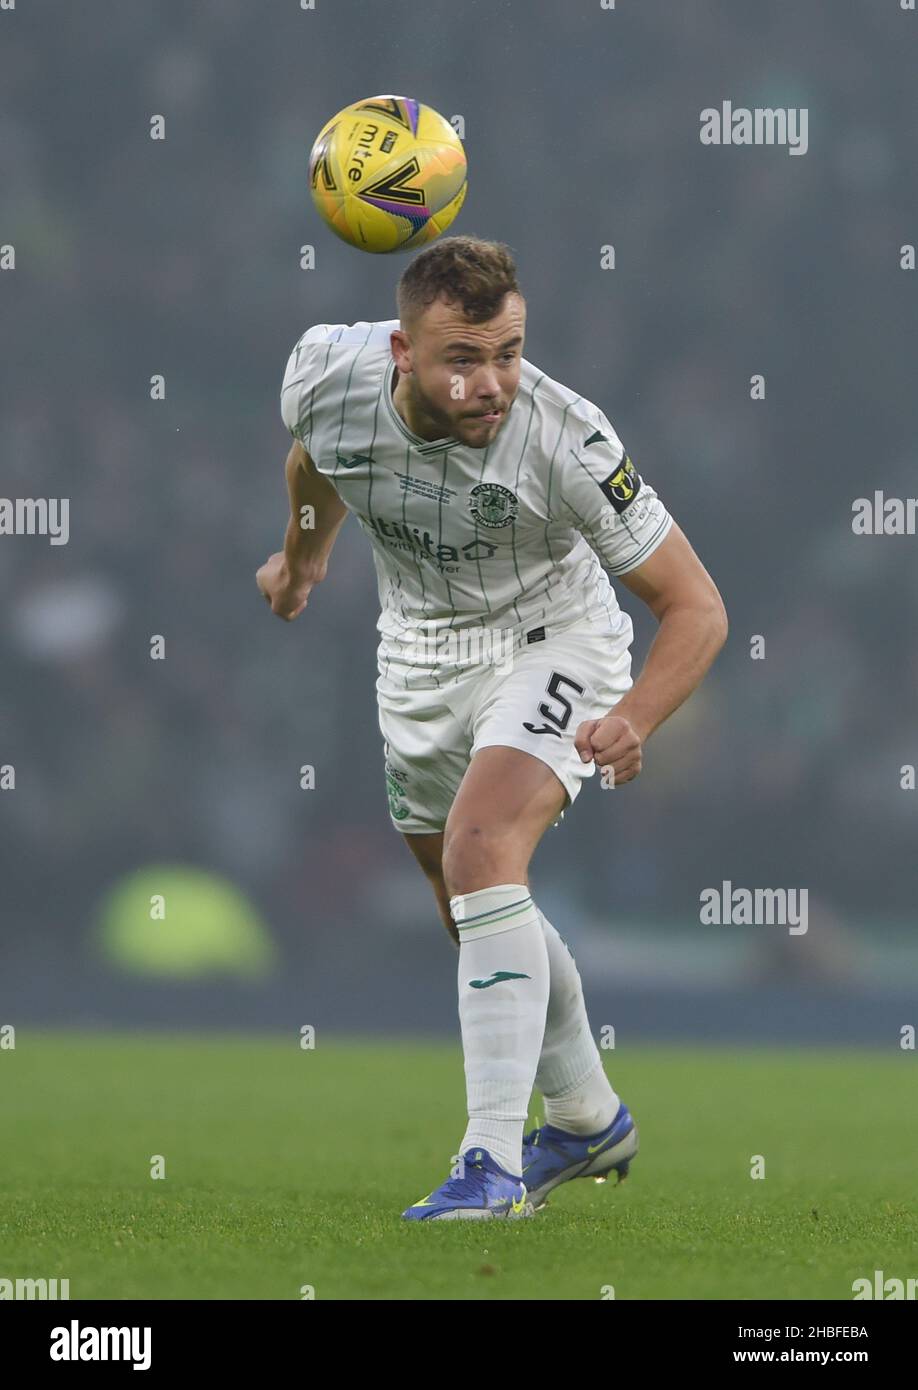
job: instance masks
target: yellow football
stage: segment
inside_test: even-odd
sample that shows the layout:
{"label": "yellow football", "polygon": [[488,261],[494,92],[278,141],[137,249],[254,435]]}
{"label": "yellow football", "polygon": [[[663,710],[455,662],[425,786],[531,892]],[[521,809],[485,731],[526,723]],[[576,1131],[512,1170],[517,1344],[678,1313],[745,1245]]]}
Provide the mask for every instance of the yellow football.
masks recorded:
{"label": "yellow football", "polygon": [[309,158],[309,187],[320,215],[335,234],[360,250],[377,254],[416,249],[432,241],[450,226],[462,206],[467,191],[467,165],[462,143],[449,122],[435,110],[411,98],[383,95],[350,104],[326,123],[317,137]]}

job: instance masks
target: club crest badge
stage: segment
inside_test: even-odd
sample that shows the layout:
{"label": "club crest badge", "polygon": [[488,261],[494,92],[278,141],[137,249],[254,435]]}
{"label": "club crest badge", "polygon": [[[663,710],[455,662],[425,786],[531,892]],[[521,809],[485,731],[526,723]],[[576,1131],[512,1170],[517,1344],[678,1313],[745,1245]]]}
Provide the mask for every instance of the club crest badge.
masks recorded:
{"label": "club crest badge", "polygon": [[518,499],[514,493],[501,485],[493,483],[480,483],[471,489],[469,496],[469,504],[471,515],[478,524],[491,528],[501,528],[513,522],[516,518],[519,506]]}

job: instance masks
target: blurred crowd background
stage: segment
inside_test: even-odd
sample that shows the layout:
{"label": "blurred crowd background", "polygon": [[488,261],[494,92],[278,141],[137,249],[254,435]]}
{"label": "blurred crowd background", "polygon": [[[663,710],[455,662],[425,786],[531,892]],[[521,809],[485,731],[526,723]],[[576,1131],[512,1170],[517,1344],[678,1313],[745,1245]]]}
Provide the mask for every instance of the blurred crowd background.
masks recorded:
{"label": "blurred crowd background", "polygon": [[[530,307],[526,358],[602,407],[718,582],[731,618],[731,638],[701,691],[649,742],[642,779],[610,796],[594,780],[541,848],[531,876],[537,900],[574,947],[593,998],[644,1033],[811,1036],[884,1036],[915,967],[916,793],[900,789],[900,766],[918,762],[918,538],[853,535],[854,498],[917,493],[916,273],[900,269],[900,245],[917,242],[918,18],[891,0],[642,0],[642,4],[539,0],[317,0],[315,10],[251,0],[100,0],[80,8],[60,1],[0,13],[0,244],[15,245],[15,269],[0,273],[0,496],[70,497],[70,544],[0,536],[0,764],[15,766],[15,789],[0,791],[0,1019],[166,1021],[456,1029],[452,954],[425,883],[389,822],[374,694],[377,596],[369,549],[353,520],[340,533],[327,580],[293,626],[269,617],[253,572],[281,542],[286,512],[279,386],[291,346],[310,323],[390,318],[404,258],[363,256],[331,237],[312,210],[304,169],[314,133],[343,104],[376,93],[407,93],[464,122],[471,191],[454,228],[511,245]],[[698,893],[725,880],[744,886],[809,888],[810,928],[804,937],[774,926],[701,927]],[[699,112],[723,102],[809,109],[809,149],[702,147]],[[141,943],[154,930],[130,881],[140,872],[163,884],[185,872],[210,923],[197,960],[180,917],[159,954]],[[635,671],[655,626],[621,588],[636,625]],[[224,947],[220,924],[235,914],[241,950]],[[301,765],[316,766],[316,790],[299,788]],[[151,116],[165,116],[165,141],[149,139]],[[166,399],[150,400],[150,377],[163,374]],[[765,376],[765,400],[750,399],[750,377]],[[305,244],[316,246],[316,269],[298,264]],[[765,660],[750,659],[752,636],[765,637]],[[602,246],[615,246],[616,269],[601,269]],[[155,634],[165,637],[166,660],[150,660]]]}

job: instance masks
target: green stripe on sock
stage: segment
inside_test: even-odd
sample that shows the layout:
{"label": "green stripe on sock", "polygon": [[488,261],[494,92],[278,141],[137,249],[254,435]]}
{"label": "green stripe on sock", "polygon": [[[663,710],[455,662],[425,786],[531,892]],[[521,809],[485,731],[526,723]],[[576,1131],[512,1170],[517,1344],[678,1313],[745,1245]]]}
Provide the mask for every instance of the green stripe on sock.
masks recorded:
{"label": "green stripe on sock", "polygon": [[524,900],[521,900],[504,908],[495,908],[464,921],[455,924],[460,931],[467,928],[487,924],[492,924],[520,914],[532,906],[531,896]]}

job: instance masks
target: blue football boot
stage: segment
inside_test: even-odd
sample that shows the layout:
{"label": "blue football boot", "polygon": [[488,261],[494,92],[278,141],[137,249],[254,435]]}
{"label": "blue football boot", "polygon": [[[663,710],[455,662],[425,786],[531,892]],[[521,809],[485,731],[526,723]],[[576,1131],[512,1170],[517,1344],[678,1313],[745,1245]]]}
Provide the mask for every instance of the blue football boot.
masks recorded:
{"label": "blue football boot", "polygon": [[411,1220],[513,1218],[533,1215],[533,1208],[524,1183],[501,1168],[484,1148],[469,1148],[463,1156],[463,1171],[461,1176],[451,1177],[433,1192],[404,1211],[402,1217]]}
{"label": "blue football boot", "polygon": [[608,1172],[615,1170],[620,1183],[627,1175],[631,1160],[638,1151],[638,1131],[626,1106],[622,1103],[613,1121],[605,1130],[593,1135],[574,1135],[546,1124],[523,1137],[522,1158],[523,1177],[533,1209],[539,1209],[550,1191],[560,1184],[577,1177],[594,1177],[604,1181]]}

